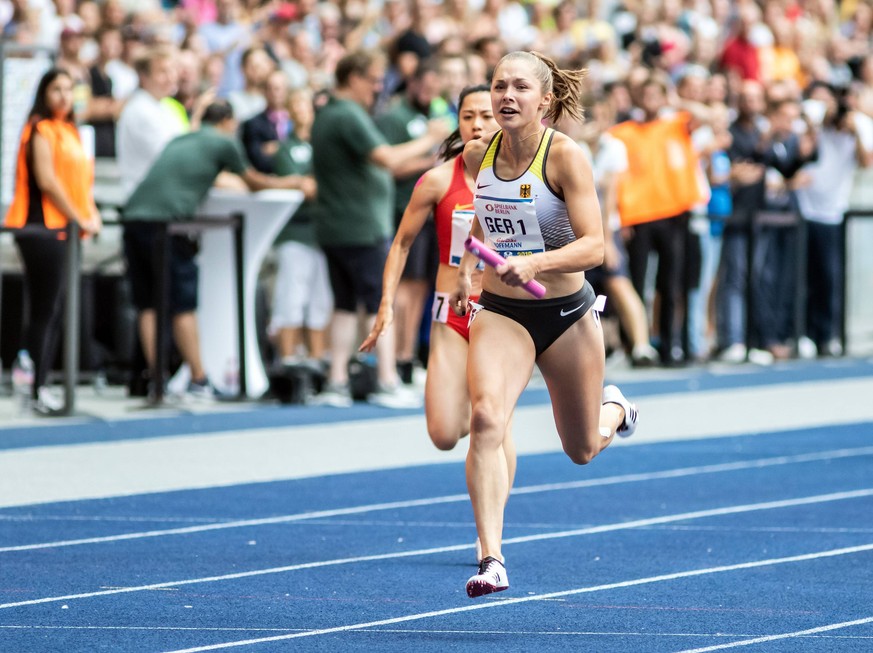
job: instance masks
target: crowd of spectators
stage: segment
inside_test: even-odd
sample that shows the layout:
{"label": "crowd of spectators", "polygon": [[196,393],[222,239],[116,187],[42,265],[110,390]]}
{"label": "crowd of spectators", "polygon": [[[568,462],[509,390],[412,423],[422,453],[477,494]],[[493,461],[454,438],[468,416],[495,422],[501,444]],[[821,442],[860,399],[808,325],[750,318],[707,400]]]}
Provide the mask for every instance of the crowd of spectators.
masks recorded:
{"label": "crowd of spectators", "polygon": [[[596,134],[572,125],[557,125],[587,148],[596,164],[600,152],[609,151],[609,184],[598,183],[609,241],[605,277],[628,277],[645,309],[619,301],[624,345],[634,363],[671,365],[712,358],[763,363],[798,355],[840,355],[842,245],[840,228],[856,170],[873,164],[873,1],[857,0],[295,0],[0,0],[0,22],[4,41],[50,49],[73,79],[76,119],[95,128],[97,157],[118,159],[126,193],[131,193],[170,138],[198,126],[201,112],[215,99],[227,100],[241,126],[239,137],[254,169],[271,174],[279,146],[295,133],[288,95],[326,106],[336,87],[336,64],[351,52],[381,51],[387,59],[383,77],[374,81],[371,114],[389,144],[401,144],[426,134],[428,118],[451,116],[464,86],[484,83],[503,53],[517,49],[542,51],[563,67],[587,69],[588,111],[599,127]],[[437,161],[431,154],[402,167],[384,162],[403,198],[419,174]],[[399,359],[410,362],[409,331],[403,334]],[[411,296],[421,301],[421,289],[412,284]]]}

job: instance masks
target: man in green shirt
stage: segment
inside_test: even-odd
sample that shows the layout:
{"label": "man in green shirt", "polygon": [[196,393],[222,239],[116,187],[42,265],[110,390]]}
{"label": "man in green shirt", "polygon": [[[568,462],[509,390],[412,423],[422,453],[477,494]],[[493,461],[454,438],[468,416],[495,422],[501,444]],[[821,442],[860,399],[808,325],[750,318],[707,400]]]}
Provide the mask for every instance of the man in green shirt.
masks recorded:
{"label": "man in green shirt", "polygon": [[[395,297],[394,322],[397,333],[397,368],[403,383],[412,384],[413,362],[418,344],[421,321],[437,271],[439,260],[435,226],[433,220],[428,220],[412,244]],[[425,133],[429,118],[441,117],[452,119],[444,109],[440,114],[434,103],[439,97],[441,82],[438,69],[434,61],[421,60],[406,82],[405,92],[394,99],[385,113],[377,118],[377,125],[391,145],[412,141]],[[399,225],[415,186],[422,174],[437,164],[435,153],[429,152],[423,156],[411,159],[394,171],[395,187],[394,220],[395,229]]]}
{"label": "man in green shirt", "polygon": [[[247,162],[235,137],[238,124],[227,101],[217,101],[207,107],[201,121],[201,129],[178,137],[169,142],[132,194],[122,212],[124,223],[124,249],[134,305],[138,311],[139,335],[149,370],[154,364],[156,351],[157,261],[156,243],[161,223],[191,220],[220,172],[226,171],[239,175],[250,191],[271,188],[300,189],[309,199],[316,193],[312,178],[302,176],[272,177],[255,171]],[[198,279],[197,243],[185,236],[171,236],[169,248],[169,302],[174,340],[184,361],[191,369],[190,395],[206,398],[214,396],[215,390],[207,378],[201,360],[196,316]]]}
{"label": "man in green shirt", "polygon": [[[431,121],[420,138],[397,145],[389,145],[368,114],[383,85],[385,70],[384,56],[374,51],[357,51],[345,55],[336,66],[336,90],[317,114],[312,130],[313,170],[318,187],[316,236],[327,257],[335,307],[331,328],[331,365],[327,388],[318,398],[321,403],[337,406],[351,406],[347,365],[356,347],[359,308],[363,308],[370,329],[378,311],[382,290],[382,271],[393,234],[393,173],[408,162],[434,149],[449,133],[451,126],[443,121]],[[370,401],[381,405],[403,407],[416,403],[418,399],[400,391],[395,362],[394,337],[382,337],[377,346],[377,362],[380,391],[370,397]]]}

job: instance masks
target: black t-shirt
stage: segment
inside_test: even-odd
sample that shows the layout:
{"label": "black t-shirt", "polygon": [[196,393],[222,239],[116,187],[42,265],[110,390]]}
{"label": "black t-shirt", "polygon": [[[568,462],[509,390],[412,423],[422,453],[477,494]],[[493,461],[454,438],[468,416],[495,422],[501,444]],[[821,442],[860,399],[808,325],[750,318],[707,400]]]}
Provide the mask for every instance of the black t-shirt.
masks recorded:
{"label": "black t-shirt", "polygon": [[[112,158],[116,157],[115,138],[115,121],[111,120],[90,121],[95,133],[95,156]],[[112,79],[97,67],[93,66],[89,71],[91,83],[91,93],[93,98],[112,98]]]}

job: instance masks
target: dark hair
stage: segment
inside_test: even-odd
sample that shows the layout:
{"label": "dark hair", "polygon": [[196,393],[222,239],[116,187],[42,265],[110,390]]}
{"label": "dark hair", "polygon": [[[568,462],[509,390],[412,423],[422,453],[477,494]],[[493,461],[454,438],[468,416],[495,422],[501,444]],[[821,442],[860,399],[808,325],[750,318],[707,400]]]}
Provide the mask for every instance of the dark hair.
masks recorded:
{"label": "dark hair", "polygon": [[349,80],[352,74],[362,76],[366,75],[372,65],[378,62],[380,63],[384,61],[384,57],[379,51],[373,50],[358,50],[347,54],[341,58],[337,64],[335,71],[335,75],[337,87],[344,88],[348,86]]}
{"label": "dark hair", "polygon": [[[40,120],[53,117],[52,112],[47,103],[47,92],[49,85],[53,83],[59,77],[64,76],[72,81],[72,77],[68,71],[62,68],[54,67],[46,72],[40,80],[35,95],[34,101],[31,109],[28,115],[28,122],[35,123]],[[69,122],[73,122],[74,116],[73,110],[71,107],[69,114],[63,118]]]}
{"label": "dark hair", "polygon": [[[464,145],[461,138],[459,126],[445,139],[440,147],[439,153],[439,157],[444,160],[448,160],[457,156],[463,151]],[[466,87],[459,93],[458,108],[459,115],[465,100],[471,94],[483,92],[490,94],[490,86],[486,84],[480,84]]]}
{"label": "dark hair", "polygon": [[806,99],[810,98],[813,92],[819,88],[824,88],[829,92],[836,102],[836,111],[833,117],[829,120],[828,124],[838,129],[842,129],[844,125],[846,117],[849,112],[846,90],[821,80],[814,80],[804,89],[803,96]]}
{"label": "dark hair", "polygon": [[409,79],[420,80],[430,73],[439,73],[439,69],[437,60],[433,58],[428,58],[424,59],[420,59]]}
{"label": "dark hair", "polygon": [[248,48],[244,50],[240,60],[240,67],[243,68],[246,66],[250,58],[257,52],[262,51],[269,56],[269,54],[263,47],[259,45],[255,45]]}
{"label": "dark hair", "polygon": [[234,113],[231,104],[226,100],[216,100],[207,106],[200,121],[204,124],[215,125],[233,117]]}

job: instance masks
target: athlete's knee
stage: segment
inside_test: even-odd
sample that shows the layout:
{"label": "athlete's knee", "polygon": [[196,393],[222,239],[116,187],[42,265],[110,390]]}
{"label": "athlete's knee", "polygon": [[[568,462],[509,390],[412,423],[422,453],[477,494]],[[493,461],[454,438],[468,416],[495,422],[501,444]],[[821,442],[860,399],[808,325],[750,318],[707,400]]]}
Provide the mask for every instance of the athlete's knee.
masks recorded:
{"label": "athlete's knee", "polygon": [[590,445],[586,442],[572,444],[571,445],[564,443],[564,450],[566,454],[572,462],[578,465],[587,465],[596,457],[600,450]]}
{"label": "athlete's knee", "polygon": [[456,429],[451,429],[444,427],[436,427],[429,429],[429,434],[432,441],[436,448],[443,451],[450,451],[456,446],[459,440],[465,433],[461,433]]}
{"label": "athlete's knee", "polygon": [[505,421],[501,412],[500,414],[489,402],[482,401],[473,406],[470,425],[470,430],[473,435],[471,446],[485,446],[489,445],[498,446],[503,440],[505,428]]}

